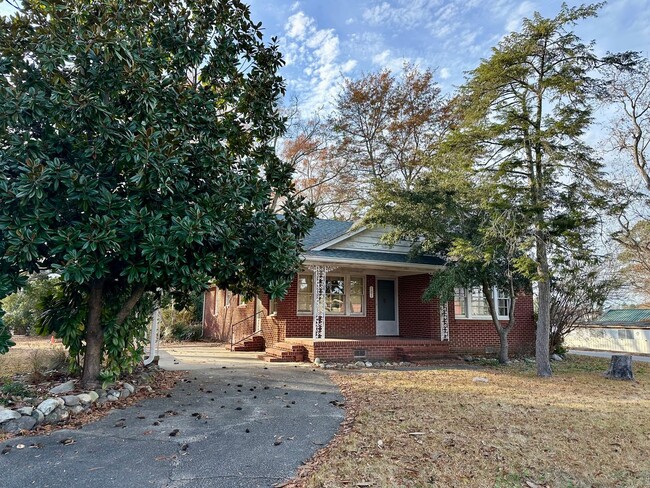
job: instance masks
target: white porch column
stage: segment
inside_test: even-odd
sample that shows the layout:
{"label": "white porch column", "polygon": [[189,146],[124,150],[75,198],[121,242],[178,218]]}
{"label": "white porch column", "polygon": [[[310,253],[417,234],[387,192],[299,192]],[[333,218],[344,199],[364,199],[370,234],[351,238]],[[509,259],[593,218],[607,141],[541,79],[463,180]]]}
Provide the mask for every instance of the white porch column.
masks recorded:
{"label": "white porch column", "polygon": [[313,339],[324,339],[325,337],[326,289],[326,280],[327,272],[336,268],[322,265],[316,265],[308,267],[313,273]]}
{"label": "white porch column", "polygon": [[441,341],[449,341],[449,317],[448,302],[444,302],[440,301],[439,307],[440,313],[440,333]]}

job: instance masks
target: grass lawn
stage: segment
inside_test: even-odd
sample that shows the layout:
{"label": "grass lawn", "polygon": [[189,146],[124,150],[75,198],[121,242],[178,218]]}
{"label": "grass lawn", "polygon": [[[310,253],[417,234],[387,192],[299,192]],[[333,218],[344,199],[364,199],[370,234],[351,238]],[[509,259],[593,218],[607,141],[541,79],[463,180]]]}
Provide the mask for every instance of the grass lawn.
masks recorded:
{"label": "grass lawn", "polygon": [[53,367],[60,367],[65,358],[64,348],[58,340],[56,344],[52,345],[49,337],[13,336],[12,340],[17,344],[10,349],[8,353],[0,356],[0,384],[4,380],[18,374],[29,374],[40,370],[49,369]]}
{"label": "grass lawn", "polygon": [[[607,368],[608,360],[573,356],[561,363],[554,363],[554,378],[538,379],[533,366],[522,363],[500,367],[482,367],[472,370],[445,368],[423,371],[385,371],[333,374],[346,396],[349,422],[332,444],[318,455],[299,481],[300,486],[315,487],[372,486],[377,487],[545,487],[650,487],[650,363],[635,363],[635,382],[608,381],[601,375]],[[489,379],[488,383],[472,381],[479,376]]]}

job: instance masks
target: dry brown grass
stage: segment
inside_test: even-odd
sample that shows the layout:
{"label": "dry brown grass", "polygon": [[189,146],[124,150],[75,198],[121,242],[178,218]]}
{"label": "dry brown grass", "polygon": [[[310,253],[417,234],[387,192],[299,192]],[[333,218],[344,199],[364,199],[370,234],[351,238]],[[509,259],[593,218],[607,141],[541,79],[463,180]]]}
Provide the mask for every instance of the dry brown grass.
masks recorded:
{"label": "dry brown grass", "polygon": [[17,344],[10,349],[8,353],[0,356],[0,384],[3,379],[10,378],[15,375],[24,374],[31,374],[50,369],[55,369],[63,366],[62,362],[65,358],[65,351],[59,340],[56,344],[52,345],[49,337],[39,337],[15,336],[11,338]]}
{"label": "dry brown grass", "polygon": [[[380,487],[505,487],[538,486],[567,487],[650,487],[650,364],[635,364],[636,382],[620,382],[605,379],[601,373],[607,369],[607,360],[574,357],[555,366],[555,376],[549,380],[536,378],[533,365],[484,368],[477,370],[444,369],[412,372],[388,371],[333,375],[343,389],[350,413],[355,417],[348,429],[315,458],[312,468],[307,470],[299,485],[313,487],[371,486]],[[473,382],[476,376],[488,377],[489,383]]]}

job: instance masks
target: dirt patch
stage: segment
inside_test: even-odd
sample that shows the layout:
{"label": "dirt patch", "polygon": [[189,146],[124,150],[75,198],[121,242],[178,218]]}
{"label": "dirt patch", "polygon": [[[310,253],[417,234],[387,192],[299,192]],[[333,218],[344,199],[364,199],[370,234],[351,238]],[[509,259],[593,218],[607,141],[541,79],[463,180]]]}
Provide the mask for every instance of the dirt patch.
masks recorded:
{"label": "dirt patch", "polygon": [[601,374],[607,369],[608,360],[572,357],[566,361],[554,364],[555,374],[550,380],[535,377],[534,365],[521,364],[504,367],[486,367],[471,371],[447,368],[423,371],[384,371],[361,374],[332,374],[345,395],[348,419],[334,442],[317,454],[291,486],[310,487],[373,486],[433,486],[504,487],[541,486],[608,487],[613,486],[650,487],[650,463],[647,458],[650,447],[650,365],[635,363],[636,382],[607,381]]}
{"label": "dirt patch", "polygon": [[13,336],[12,339],[16,344],[5,354],[0,356],[0,383],[4,379],[12,377],[16,375],[23,375],[30,374],[36,370],[45,369],[55,369],[60,363],[65,361],[66,353],[64,348],[60,341],[55,341],[52,343],[50,337]]}

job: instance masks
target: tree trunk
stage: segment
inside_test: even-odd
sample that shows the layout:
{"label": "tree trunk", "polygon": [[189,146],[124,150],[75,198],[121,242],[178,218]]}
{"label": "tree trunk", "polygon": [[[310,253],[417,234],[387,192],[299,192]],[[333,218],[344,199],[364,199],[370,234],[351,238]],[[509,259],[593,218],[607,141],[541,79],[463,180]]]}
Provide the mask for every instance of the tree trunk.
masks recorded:
{"label": "tree trunk", "polygon": [[98,387],[99,383],[98,380],[101,369],[103,345],[103,329],[101,323],[102,297],[104,280],[95,280],[91,284],[88,300],[88,314],[85,337],[86,344],[81,382],[81,386],[86,389]]}
{"label": "tree trunk", "polygon": [[612,355],[609,369],[605,374],[606,377],[611,379],[630,380],[634,380],[634,377],[632,369],[632,355]]}
{"label": "tree trunk", "polygon": [[498,359],[500,364],[505,364],[509,361],[508,344],[508,334],[511,328],[505,328],[501,327],[498,331],[500,339],[499,355]]}
{"label": "tree trunk", "polygon": [[550,276],[546,244],[544,239],[539,233],[536,237],[537,261],[539,278],[538,282],[539,302],[538,318],[536,334],[536,357],[537,375],[541,377],[550,377],[552,374],[550,363],[549,345],[550,335],[550,312],[551,290]]}

